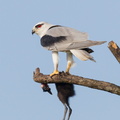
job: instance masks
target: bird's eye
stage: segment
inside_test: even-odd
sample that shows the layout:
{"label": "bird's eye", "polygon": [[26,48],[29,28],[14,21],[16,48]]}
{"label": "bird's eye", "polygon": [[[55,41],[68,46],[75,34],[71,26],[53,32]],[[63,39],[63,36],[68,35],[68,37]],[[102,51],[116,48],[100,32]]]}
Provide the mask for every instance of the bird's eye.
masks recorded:
{"label": "bird's eye", "polygon": [[40,28],[43,24],[39,24],[35,26],[36,28]]}

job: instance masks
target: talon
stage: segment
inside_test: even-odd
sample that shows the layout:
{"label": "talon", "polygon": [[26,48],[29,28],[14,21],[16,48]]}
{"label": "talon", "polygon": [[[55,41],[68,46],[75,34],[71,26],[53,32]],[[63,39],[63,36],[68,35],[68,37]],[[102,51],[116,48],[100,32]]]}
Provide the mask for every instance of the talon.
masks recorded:
{"label": "talon", "polygon": [[70,73],[68,71],[64,72],[68,75],[70,75]]}
{"label": "talon", "polygon": [[57,74],[59,74],[59,71],[55,70],[57,71],[55,71],[49,75],[51,76],[51,77]]}
{"label": "talon", "polygon": [[69,69],[66,69],[65,73],[69,73]]}
{"label": "talon", "polygon": [[67,68],[65,72],[66,74],[70,74],[69,70],[71,69],[69,68]]}

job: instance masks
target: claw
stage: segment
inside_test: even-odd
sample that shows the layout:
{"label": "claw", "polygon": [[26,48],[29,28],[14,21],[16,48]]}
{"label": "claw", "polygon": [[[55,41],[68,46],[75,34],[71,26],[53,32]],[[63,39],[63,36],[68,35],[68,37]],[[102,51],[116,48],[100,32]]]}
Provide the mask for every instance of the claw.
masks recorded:
{"label": "claw", "polygon": [[54,72],[50,74],[51,77],[57,74],[59,74],[59,71],[55,70]]}
{"label": "claw", "polygon": [[67,68],[65,72],[66,74],[70,74],[69,70],[71,69]]}
{"label": "claw", "polygon": [[68,75],[70,75],[70,72],[66,72],[68,71],[64,72]]}

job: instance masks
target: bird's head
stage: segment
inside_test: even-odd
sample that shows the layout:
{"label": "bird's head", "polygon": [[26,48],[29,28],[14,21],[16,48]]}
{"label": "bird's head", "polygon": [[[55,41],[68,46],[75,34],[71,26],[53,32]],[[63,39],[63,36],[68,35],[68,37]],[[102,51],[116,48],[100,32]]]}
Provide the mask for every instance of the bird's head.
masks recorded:
{"label": "bird's head", "polygon": [[48,29],[52,26],[53,26],[53,25],[46,22],[40,22],[38,23],[34,26],[32,30],[32,34],[36,33],[38,35],[41,37],[45,35]]}
{"label": "bird's head", "polygon": [[43,83],[42,82],[41,87],[43,90],[43,92],[47,92],[52,95],[51,89],[47,83]]}

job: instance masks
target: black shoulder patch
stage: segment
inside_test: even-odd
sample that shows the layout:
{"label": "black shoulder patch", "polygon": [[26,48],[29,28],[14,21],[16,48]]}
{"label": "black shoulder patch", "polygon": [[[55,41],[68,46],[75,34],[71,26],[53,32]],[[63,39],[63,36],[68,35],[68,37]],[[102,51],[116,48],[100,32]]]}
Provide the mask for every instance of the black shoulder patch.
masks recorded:
{"label": "black shoulder patch", "polygon": [[59,25],[54,25],[56,26],[52,26],[47,30],[49,30],[55,27],[62,27]]}
{"label": "black shoulder patch", "polygon": [[48,35],[44,35],[41,39],[41,44],[43,47],[47,47],[53,45],[54,45],[54,43],[62,42],[62,41],[66,40],[66,36],[53,37],[53,36]]}

